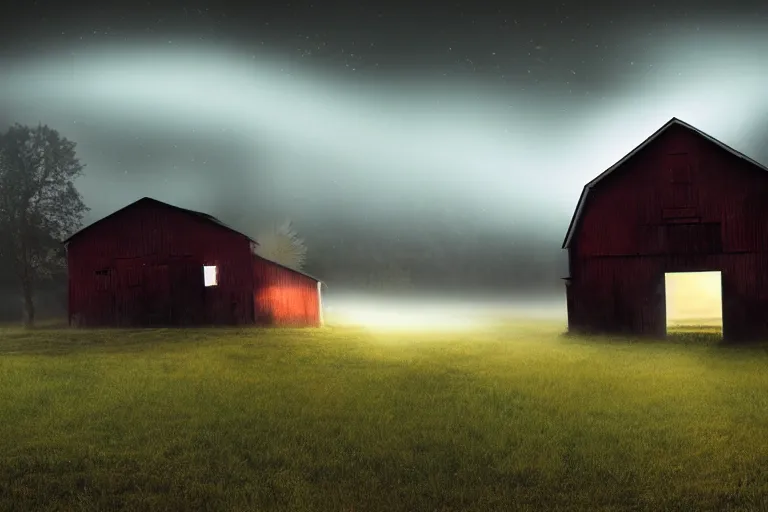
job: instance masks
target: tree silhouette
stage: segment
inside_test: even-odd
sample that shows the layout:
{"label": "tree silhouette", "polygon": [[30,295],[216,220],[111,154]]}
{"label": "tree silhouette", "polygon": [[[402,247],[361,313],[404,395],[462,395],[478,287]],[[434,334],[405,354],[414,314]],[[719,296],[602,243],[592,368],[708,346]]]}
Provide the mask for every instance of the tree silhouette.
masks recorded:
{"label": "tree silhouette", "polygon": [[17,124],[0,136],[0,255],[12,268],[23,298],[25,326],[32,327],[35,319],[35,292],[37,285],[65,267],[65,251],[60,242],[82,226],[83,214],[88,210],[74,185],[74,180],[82,174],[83,167],[76,156],[74,143],[60,136],[57,131],[42,124],[34,128]]}
{"label": "tree silhouette", "polygon": [[256,238],[259,245],[256,248],[256,253],[265,258],[290,268],[297,270],[302,270],[306,261],[307,248],[303,239],[298,236],[290,220],[287,220],[281,224],[273,226],[273,228],[264,232]]}

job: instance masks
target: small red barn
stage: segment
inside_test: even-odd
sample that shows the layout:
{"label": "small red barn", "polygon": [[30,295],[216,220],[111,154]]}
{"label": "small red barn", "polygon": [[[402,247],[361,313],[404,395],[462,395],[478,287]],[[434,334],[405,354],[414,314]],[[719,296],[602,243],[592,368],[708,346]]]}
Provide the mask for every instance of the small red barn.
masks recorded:
{"label": "small red barn", "polygon": [[320,280],[255,255],[256,242],[210,215],[180,208],[145,197],[88,226],[66,240],[69,280],[69,325],[117,327],[220,325],[270,325],[319,326],[322,322]]}
{"label": "small red barn", "polygon": [[679,119],[672,119],[620,161],[585,186],[563,243],[563,248],[568,250],[570,275],[566,280],[569,331],[635,334],[657,336],[666,336],[665,272],[721,271],[722,282],[723,338],[733,340],[745,340],[768,336],[768,169]]}

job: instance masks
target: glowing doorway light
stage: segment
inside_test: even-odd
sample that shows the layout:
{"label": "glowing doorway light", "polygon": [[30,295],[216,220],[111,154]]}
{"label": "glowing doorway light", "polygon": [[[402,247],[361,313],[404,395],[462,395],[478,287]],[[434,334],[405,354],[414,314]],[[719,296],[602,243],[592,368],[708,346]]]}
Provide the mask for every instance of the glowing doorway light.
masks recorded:
{"label": "glowing doorway light", "polygon": [[205,287],[210,287],[218,285],[218,274],[216,266],[203,266],[204,276],[204,283]]}
{"label": "glowing doorway light", "polygon": [[667,327],[691,326],[712,327],[722,328],[722,308],[721,271],[709,271],[707,272],[693,272],[671,273],[665,274],[666,304]]}

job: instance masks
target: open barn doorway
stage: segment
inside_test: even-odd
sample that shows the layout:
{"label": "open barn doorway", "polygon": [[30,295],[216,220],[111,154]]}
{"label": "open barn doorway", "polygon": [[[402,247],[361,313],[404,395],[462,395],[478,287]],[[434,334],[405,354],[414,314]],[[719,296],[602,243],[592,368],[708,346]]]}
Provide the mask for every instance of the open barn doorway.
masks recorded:
{"label": "open barn doorway", "polygon": [[722,293],[722,276],[720,271],[706,271],[702,272],[681,272],[665,273],[666,330],[668,334],[676,332],[701,332],[713,334],[722,334],[723,326]]}

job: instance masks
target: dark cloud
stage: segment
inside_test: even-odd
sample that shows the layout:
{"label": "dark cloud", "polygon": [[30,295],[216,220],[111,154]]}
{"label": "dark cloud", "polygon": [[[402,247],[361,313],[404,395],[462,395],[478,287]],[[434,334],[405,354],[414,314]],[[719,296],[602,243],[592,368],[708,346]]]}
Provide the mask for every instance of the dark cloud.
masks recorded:
{"label": "dark cloud", "polygon": [[1,35],[6,74],[0,77],[0,121],[45,122],[76,142],[88,172],[79,184],[95,219],[144,195],[212,213],[254,236],[267,224],[289,216],[308,239],[311,263],[328,275],[385,272],[384,263],[395,262],[425,283],[465,282],[483,285],[545,281],[558,285],[564,269],[559,246],[582,185],[617,160],[672,116],[680,117],[754,157],[767,162],[768,102],[765,98],[768,3],[741,6],[684,2],[659,5],[638,2],[584,5],[545,1],[482,11],[478,5],[457,3],[436,7],[399,3],[338,3],[333,9],[292,2],[278,5],[189,3],[184,6],[88,3],[76,8],[65,4],[28,3],[13,15],[14,27]]}

